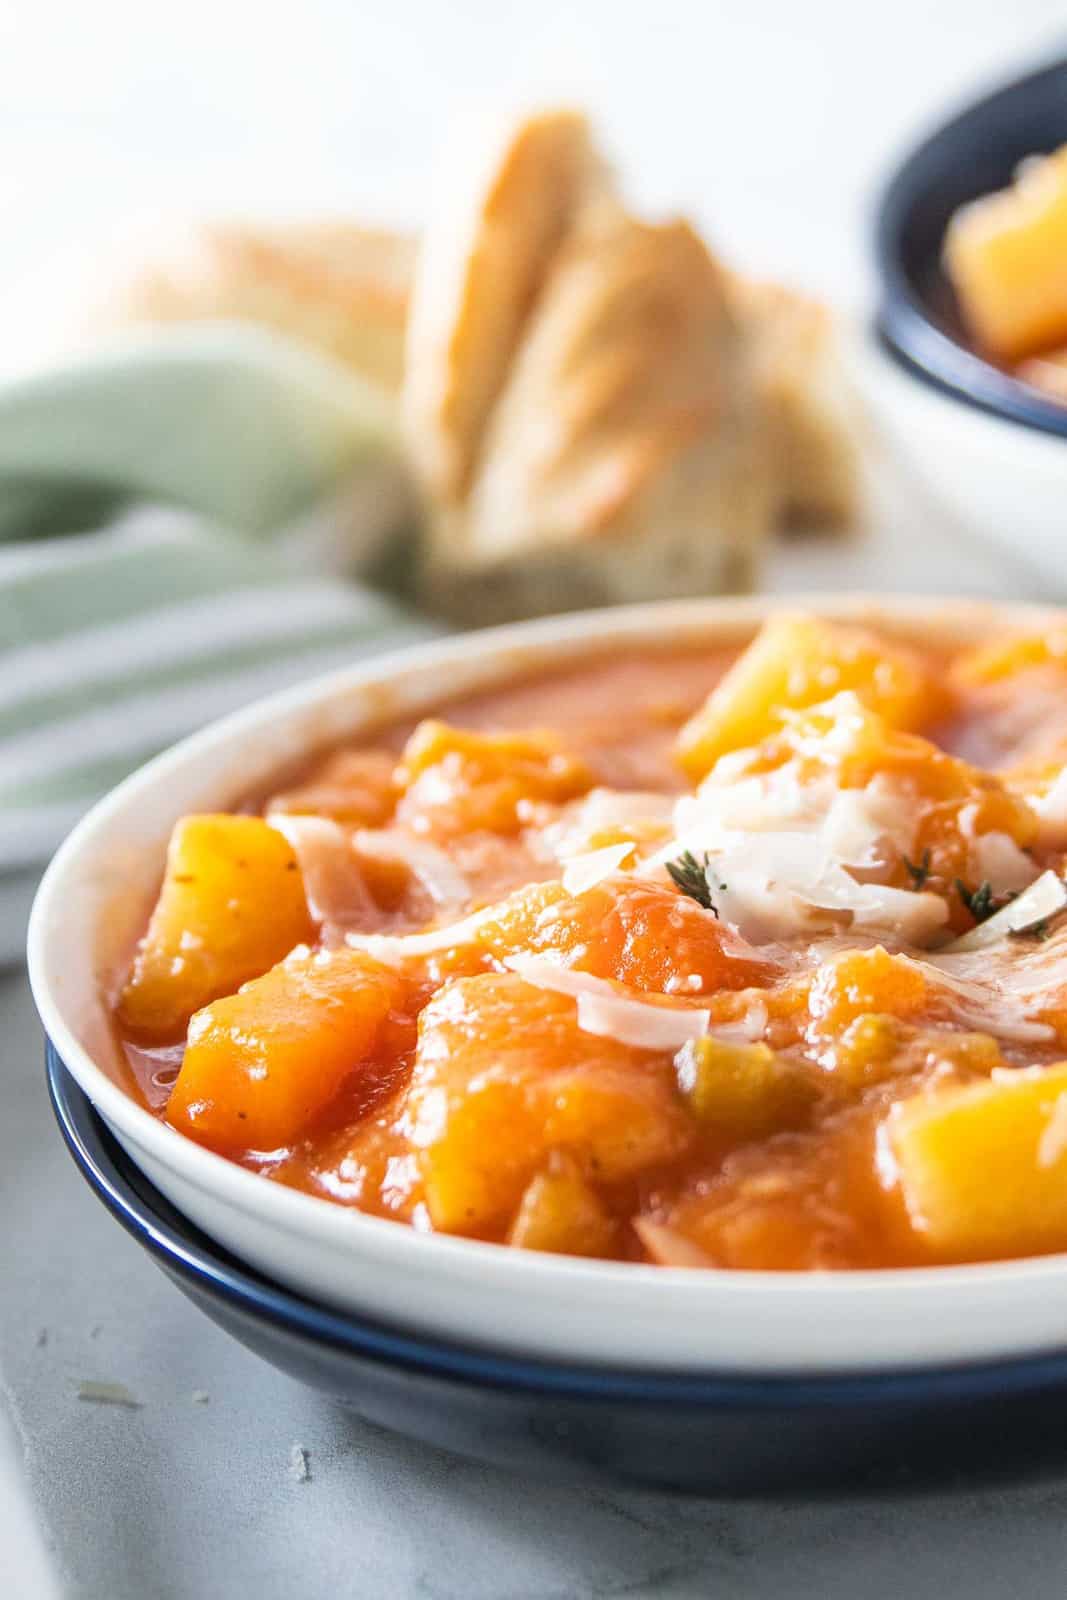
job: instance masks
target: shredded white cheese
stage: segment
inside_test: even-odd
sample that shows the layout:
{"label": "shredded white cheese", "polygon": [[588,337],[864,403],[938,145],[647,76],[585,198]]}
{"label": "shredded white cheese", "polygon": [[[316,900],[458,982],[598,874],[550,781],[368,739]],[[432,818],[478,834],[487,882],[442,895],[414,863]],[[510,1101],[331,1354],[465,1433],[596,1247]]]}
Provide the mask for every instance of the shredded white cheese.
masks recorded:
{"label": "shredded white cheese", "polygon": [[561,817],[536,836],[547,845],[551,857],[562,861],[587,849],[590,839],[608,829],[636,826],[653,832],[658,829],[669,830],[674,802],[671,795],[653,791],[616,790],[600,787],[563,808]]}
{"label": "shredded white cheese", "polygon": [[655,1263],[663,1267],[706,1268],[716,1265],[714,1260],[698,1246],[674,1228],[645,1217],[635,1217],[632,1225],[646,1251]]}
{"label": "shredded white cheese", "polygon": [[519,955],[507,958],[504,964],[524,980],[536,987],[570,996],[577,1001],[579,1027],[585,1032],[643,1049],[672,1051],[708,1032],[710,1013],[703,1009],[653,1004],[623,994],[609,981],[565,967],[545,957]]}
{"label": "shredded white cheese", "polygon": [[750,1003],[743,1016],[731,1023],[717,1022],[714,1031],[714,1037],[724,1042],[754,1042],[762,1039],[768,1026],[769,1016],[766,1004],[762,1001],[757,1000]]}
{"label": "shredded white cheese", "polygon": [[400,829],[360,830],[354,837],[355,846],[361,853],[381,859],[401,861],[422,885],[437,904],[459,906],[470,900],[472,893],[470,882],[443,850]]}
{"label": "shredded white cheese", "polygon": [[363,952],[385,965],[397,965],[405,960],[439,952],[470,941],[481,927],[498,913],[498,907],[490,905],[457,922],[435,927],[420,933],[404,935],[363,934],[352,932],[345,937],[349,947]]}
{"label": "shredded white cheese", "polygon": [[1067,765],[1056,778],[1044,796],[1030,800],[1030,807],[1040,819],[1039,843],[1048,848],[1067,848]]}
{"label": "shredded white cheese", "polygon": [[573,856],[567,862],[562,875],[562,885],[569,894],[580,895],[618,871],[621,866],[634,852],[634,844],[628,840],[623,842]]}
{"label": "shredded white cheese", "polygon": [[[723,756],[695,794],[681,797],[674,808],[675,837],[642,863],[641,872],[657,871],[686,850],[707,863],[707,879],[712,900],[721,918],[755,943],[804,935],[844,919],[852,929],[883,931],[917,947],[928,944],[948,920],[948,908],[941,896],[858,880],[850,869],[869,871],[912,849],[916,823],[915,797],[880,774],[860,790],[841,790],[828,773],[810,778],[795,760],[765,773],[746,773],[747,752]],[[854,708],[846,695],[839,709],[848,725],[839,737],[850,740]],[[818,741],[821,752],[826,752],[828,735]]]}
{"label": "shredded white cheese", "polygon": [[1038,876],[1038,870],[1030,856],[1023,852],[1009,835],[997,830],[974,836],[970,851],[973,877],[977,884],[987,880],[996,894],[1017,893],[1032,884]]}
{"label": "shredded white cheese", "polygon": [[296,856],[311,917],[323,927],[325,943],[341,937],[347,930],[367,922],[374,913],[374,903],[353,854],[349,837],[339,825],[325,818],[300,815],[278,814],[271,816],[270,825],[286,837]]}
{"label": "shredded white cheese", "polygon": [[953,953],[977,950],[996,943],[1009,935],[1057,914],[1067,908],[1067,886],[1053,871],[1046,871],[1014,900],[980,924],[954,941],[944,953]]}
{"label": "shredded white cheese", "polygon": [[920,959],[901,954],[898,959],[908,962],[949,999],[956,1019],[965,1025],[1004,1039],[1024,1043],[1047,1043],[1056,1038],[1053,1027],[1031,1019],[1030,1013],[1044,1004],[1056,990],[1067,990],[1067,970],[1062,939],[1046,947],[1052,960],[1039,954],[1023,957],[1013,948],[1007,957],[990,949],[964,952],[944,951]]}

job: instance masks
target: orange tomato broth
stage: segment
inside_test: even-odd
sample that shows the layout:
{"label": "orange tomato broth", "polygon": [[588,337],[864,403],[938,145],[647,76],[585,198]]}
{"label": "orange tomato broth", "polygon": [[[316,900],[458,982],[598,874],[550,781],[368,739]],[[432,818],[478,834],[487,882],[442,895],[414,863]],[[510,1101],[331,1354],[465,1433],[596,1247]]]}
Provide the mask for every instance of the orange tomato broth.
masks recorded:
{"label": "orange tomato broth", "polygon": [[[117,995],[115,1018],[141,1098],[185,1135],[276,1182],[416,1228],[577,1255],[746,1269],[841,1269],[937,1263],[1067,1248],[1067,1174],[1054,1147],[1058,1097],[1003,1112],[997,1098],[1067,1056],[1067,988],[1048,987],[1014,1030],[928,964],[974,926],[980,867],[1004,857],[1014,873],[1060,872],[1063,854],[1039,812],[1067,752],[1067,711],[1034,717],[1031,697],[1067,659],[1030,641],[947,655],[805,619],[800,632],[773,623],[743,657],[723,649],[627,652],[454,701],[417,725],[397,725],[323,757],[233,818],[192,819],[176,831],[159,905]],[[835,791],[897,797],[873,861],[846,869],[855,881],[901,891],[944,919],[920,944],[844,910],[800,904],[800,930],[730,922],[730,887],[710,873],[696,898],[652,858],[674,839],[670,807],[706,779],[707,786],[772,782],[783,771]],[[1054,1156],[1005,1188],[994,1219],[961,1194],[967,1172],[1007,1125]],[[991,947],[988,969],[1052,961],[1061,935],[1053,926]],[[451,923],[467,925],[421,954],[389,942]],[[955,1107],[976,1106],[961,1134],[925,1120],[925,1107]],[[662,1010],[694,1039],[635,1043]],[[891,840],[894,809],[911,819],[911,849]],[[603,877],[589,853],[631,846]],[[553,985],[556,971],[578,976],[582,999]],[[1065,1193],[1062,1226],[1045,1190],[1055,1182]],[[593,881],[563,883],[571,856]]]}

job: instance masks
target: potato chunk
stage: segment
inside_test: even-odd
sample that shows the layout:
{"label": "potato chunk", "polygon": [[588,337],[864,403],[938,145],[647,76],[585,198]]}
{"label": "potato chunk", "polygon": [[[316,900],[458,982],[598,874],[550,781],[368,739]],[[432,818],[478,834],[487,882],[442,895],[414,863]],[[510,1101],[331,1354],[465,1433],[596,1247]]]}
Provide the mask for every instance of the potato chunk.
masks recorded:
{"label": "potato chunk", "polygon": [[1013,185],[963,206],[952,219],[945,238],[945,263],[968,326],[982,345],[996,357],[1010,362],[1067,339],[1067,279],[1062,268],[1067,252],[1067,149],[1066,145],[1045,158],[1033,157],[1022,164]]}
{"label": "potato chunk", "polygon": [[993,1081],[920,1095],[897,1106],[887,1124],[911,1224],[937,1252],[956,1258],[1023,1255],[1067,1248],[1067,1062],[1052,1067],[1004,1071]]}
{"label": "potato chunk", "polygon": [[218,814],[186,817],[176,825],[170,841],[163,885],[147,931],[141,941],[120,1000],[119,1015],[123,1025],[146,1039],[179,1038],[192,1014],[207,1003],[238,988],[244,982],[265,972],[297,945],[312,938],[314,930],[296,857],[283,835],[256,817]]}
{"label": "potato chunk", "polygon": [[580,1256],[609,1257],[617,1252],[618,1228],[594,1190],[571,1162],[559,1157],[532,1180],[525,1190],[508,1237],[508,1243],[514,1247]]}
{"label": "potato chunk", "polygon": [[820,1036],[837,1037],[855,1020],[867,1013],[881,1013],[896,1018],[907,1018],[922,1011],[929,1001],[927,982],[921,972],[904,958],[890,954],[880,945],[867,950],[848,951],[826,962],[818,969],[809,991],[809,1009],[814,1029]]}
{"label": "potato chunk", "polygon": [[443,836],[480,829],[501,833],[515,832],[524,819],[523,814],[531,802],[563,802],[588,790],[593,777],[582,761],[566,752],[552,733],[536,732],[489,734],[455,727],[443,721],[431,719],[420,723],[408,741],[395,779],[403,794],[399,809],[401,820]]}
{"label": "potato chunk", "polygon": [[184,1060],[168,1104],[167,1117],[174,1127],[213,1149],[232,1154],[248,1150],[273,1150],[290,1144],[307,1131],[354,1071],[365,1065],[381,1043],[396,1044],[387,1034],[388,1023],[403,1001],[402,980],[358,953],[342,949],[314,954],[301,950],[233,995],[218,1000],[197,1013],[191,1021]]}
{"label": "potato chunk", "polygon": [[528,1186],[555,1151],[569,1155],[582,1173],[608,1183],[627,1178],[683,1152],[692,1136],[689,1121],[678,1098],[670,1059],[580,1031],[573,999],[533,988],[512,974],[487,974],[450,981],[432,999],[419,1018],[419,1041],[409,1097],[412,1143],[417,1148],[432,1222],[441,1231],[476,1234],[506,1227]]}
{"label": "potato chunk", "polygon": [[866,706],[879,713],[892,728],[911,729],[935,719],[944,707],[944,693],[917,654],[900,645],[889,645],[865,631],[803,616],[786,616],[770,620],[680,732],[675,754],[694,782],[704,777],[723,753],[760,744],[780,726],[782,711],[803,709],[825,702],[842,691],[853,691]]}
{"label": "potato chunk", "polygon": [[722,1042],[707,1035],[682,1048],[676,1064],[679,1087],[698,1120],[711,1134],[719,1134],[733,1141],[753,1140],[805,1123],[816,1095],[811,1079],[764,1044],[745,1045]]}

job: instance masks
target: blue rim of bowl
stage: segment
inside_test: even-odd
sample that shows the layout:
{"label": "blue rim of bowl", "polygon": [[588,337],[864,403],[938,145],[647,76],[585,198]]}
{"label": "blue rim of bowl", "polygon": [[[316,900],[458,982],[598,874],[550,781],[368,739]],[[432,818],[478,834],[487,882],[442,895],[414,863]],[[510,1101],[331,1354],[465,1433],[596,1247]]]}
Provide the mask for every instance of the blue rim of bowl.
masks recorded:
{"label": "blue rim of bowl", "polygon": [[901,264],[899,244],[906,225],[916,180],[926,165],[930,150],[946,138],[953,138],[999,103],[1024,95],[1044,80],[1067,75],[1067,56],[1060,55],[974,99],[917,141],[889,178],[874,206],[873,251],[880,284],[880,305],[875,320],[875,334],[883,352],[902,369],[939,392],[987,414],[1057,437],[1067,437],[1067,408],[1036,393],[1033,388],[1008,375],[949,336],[931,320]]}
{"label": "blue rim of bowl", "polygon": [[644,1372],[554,1363],[457,1346],[428,1335],[408,1333],[323,1307],[281,1287],[235,1259],[191,1224],[156,1190],[122,1150],[49,1041],[45,1042],[49,1098],[68,1150],[91,1189],[126,1230],[164,1267],[200,1293],[220,1300],[292,1336],[388,1366],[479,1388],[494,1388],[560,1398],[730,1409],[845,1409],[892,1410],[898,1407],[1019,1395],[1067,1385],[1067,1351],[987,1363],[868,1374],[769,1376]]}

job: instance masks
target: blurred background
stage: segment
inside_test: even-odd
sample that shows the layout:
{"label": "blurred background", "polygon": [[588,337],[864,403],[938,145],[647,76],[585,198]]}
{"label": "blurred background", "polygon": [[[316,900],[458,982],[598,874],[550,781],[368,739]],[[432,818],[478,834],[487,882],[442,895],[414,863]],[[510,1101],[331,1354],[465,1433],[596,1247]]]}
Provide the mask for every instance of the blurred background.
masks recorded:
{"label": "blurred background", "polygon": [[[116,0],[8,0],[0,9],[0,647],[9,653],[0,699],[0,959],[19,958],[28,903],[44,860],[85,808],[130,768],[201,723],[273,689],[425,631],[621,600],[721,593],[855,588],[1034,597],[1067,591],[1062,548],[1067,443],[945,397],[880,356],[870,332],[879,290],[871,245],[877,201],[907,152],[965,103],[1065,50],[1067,15],[1055,0],[904,0],[879,12],[830,0],[700,2],[305,0],[300,6],[197,0],[175,7]],[[648,247],[622,316],[602,318],[586,389],[620,369],[638,377],[582,434],[584,372],[540,371],[498,435],[484,425],[465,484],[449,483],[442,464],[457,446],[434,385],[453,330],[448,261],[468,238],[478,164],[502,159],[504,123],[561,103],[587,112],[593,149],[618,176],[615,218],[591,254],[590,287],[567,300],[566,251],[548,252],[490,416],[553,311],[564,355],[612,301],[630,240]],[[1010,181],[1019,157],[1064,141],[1067,65],[1028,126],[1027,94],[992,139],[979,132],[954,149],[951,192],[964,200]],[[997,385],[1005,375],[964,345],[968,373]],[[474,358],[451,381],[467,395],[484,379]],[[1067,432],[1063,395],[1042,402],[1053,431]],[[646,442],[680,433],[648,474]],[[1044,370],[1067,386],[1067,345]],[[932,235],[934,275],[953,199]],[[532,187],[552,204],[551,160]],[[585,195],[567,226],[572,245],[590,203]],[[493,271],[471,299],[483,310]]]}
{"label": "blurred background", "polygon": [[800,283],[853,305],[862,302],[870,278],[863,224],[873,188],[894,154],[954,99],[1067,42],[1067,17],[1057,0],[904,0],[883,9],[819,0],[798,7],[779,0],[657,0],[656,5],[607,0],[516,2],[512,0],[311,0],[274,6],[239,0],[191,0],[179,7],[119,0],[9,0],[0,10],[0,272],[3,301],[53,262],[75,280],[118,227],[204,213],[307,214],[341,210],[412,225],[426,213],[434,154],[447,123],[475,102],[572,95],[593,112],[642,206],[690,212],[742,266],[790,273]]}

